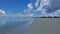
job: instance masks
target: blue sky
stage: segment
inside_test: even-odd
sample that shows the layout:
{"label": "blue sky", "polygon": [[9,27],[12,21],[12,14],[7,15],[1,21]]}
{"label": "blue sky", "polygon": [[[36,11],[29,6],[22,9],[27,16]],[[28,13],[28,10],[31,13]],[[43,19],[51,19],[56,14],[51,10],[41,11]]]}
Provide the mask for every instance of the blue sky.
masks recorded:
{"label": "blue sky", "polygon": [[6,11],[8,14],[8,12],[15,13],[20,13],[18,12],[23,13],[23,11],[26,7],[27,9],[27,4],[30,2],[36,2],[33,0],[0,0],[0,9],[2,9]]}
{"label": "blue sky", "polygon": [[[50,1],[47,0],[0,0],[0,16],[2,14],[4,15],[5,14],[6,15],[6,14],[19,14],[20,16],[23,16],[24,13],[24,16],[26,15],[26,16],[37,16],[37,17],[40,17],[40,16],[60,16],[60,10],[58,10],[54,12],[54,11],[52,11],[50,9],[48,9],[49,11],[46,11],[47,10],[47,6],[51,5],[49,4]],[[57,5],[56,6],[58,5],[60,5],[56,3]],[[51,8],[51,9],[53,9]],[[49,12],[47,13],[47,12]],[[55,5],[54,5],[55,6]],[[51,12],[51,13],[50,13]]]}

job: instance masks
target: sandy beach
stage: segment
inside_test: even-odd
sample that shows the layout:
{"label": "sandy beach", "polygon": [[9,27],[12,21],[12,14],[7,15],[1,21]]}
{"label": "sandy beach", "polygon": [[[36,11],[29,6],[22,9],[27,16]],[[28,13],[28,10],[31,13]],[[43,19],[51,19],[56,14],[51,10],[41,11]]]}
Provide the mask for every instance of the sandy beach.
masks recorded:
{"label": "sandy beach", "polygon": [[26,23],[22,25],[19,25],[19,26],[7,31],[7,32],[4,33],[7,34],[60,34],[60,18],[34,18],[32,24],[28,23],[26,25]]}
{"label": "sandy beach", "polygon": [[31,26],[27,32],[25,33],[28,34],[60,34],[60,18],[34,18],[34,20]]}

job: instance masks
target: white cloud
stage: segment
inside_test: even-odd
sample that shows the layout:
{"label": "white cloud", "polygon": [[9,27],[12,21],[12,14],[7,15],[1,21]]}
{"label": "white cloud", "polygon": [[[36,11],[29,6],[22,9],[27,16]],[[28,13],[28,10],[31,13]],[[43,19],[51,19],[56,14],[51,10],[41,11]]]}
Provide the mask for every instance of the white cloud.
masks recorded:
{"label": "white cloud", "polygon": [[24,16],[28,16],[33,17],[35,15],[33,14],[27,14]]}
{"label": "white cloud", "polygon": [[54,12],[47,14],[49,13],[44,14],[44,16],[52,16],[52,17],[56,16],[60,17],[60,10],[58,10]]}
{"label": "white cloud", "polygon": [[9,17],[30,17],[31,16],[32,18],[33,14],[23,14],[19,13],[15,14],[9,13],[8,15],[4,10],[0,10],[0,18],[3,18],[4,15],[4,18]]}
{"label": "white cloud", "polygon": [[[19,14],[8,14],[10,15],[6,14],[7,13],[3,10],[0,10],[0,15],[11,16],[13,17],[18,16],[22,17],[29,16],[34,17],[32,16],[55,16],[53,15],[59,16],[60,14],[60,10],[54,12],[49,14],[46,13],[46,9],[42,7],[49,5],[49,0],[37,0],[34,4],[33,6],[33,3],[29,3],[28,2],[27,7],[28,8],[24,9],[24,13],[26,14],[17,13]],[[39,11],[43,14],[38,15],[37,12]],[[35,8],[36,8],[36,9],[35,10]],[[37,14],[37,15],[36,15],[36,14]]]}
{"label": "white cloud", "polygon": [[27,8],[25,10],[24,8],[24,13],[31,12],[33,9],[33,5],[34,4],[31,3],[27,4]]}
{"label": "white cloud", "polygon": [[35,3],[35,7],[38,7],[40,0],[37,0]]}
{"label": "white cloud", "polygon": [[4,10],[0,10],[0,15],[5,15],[6,14]]}
{"label": "white cloud", "polygon": [[58,10],[54,12],[55,17],[56,16],[60,16],[60,10]]}
{"label": "white cloud", "polygon": [[[28,4],[28,8],[26,10],[25,8],[25,13],[31,12],[29,13],[31,13],[32,12],[34,17],[34,15],[35,15],[36,17],[37,15],[34,14],[36,14],[39,10],[42,14],[38,15],[38,16],[58,16],[60,15],[60,11],[56,11],[48,14],[47,12],[46,14],[46,10],[48,9],[46,9],[50,3],[49,4],[49,0],[37,0],[34,4],[35,6],[32,5],[33,3]],[[45,8],[44,9],[44,7],[45,7]],[[35,8],[36,8],[36,9],[35,10]],[[31,10],[32,10],[33,11],[31,11]]]}
{"label": "white cloud", "polygon": [[48,5],[49,4],[49,0],[41,0],[39,7],[38,6],[37,11],[44,11],[44,8],[43,7]]}
{"label": "white cloud", "polygon": [[24,9],[24,13],[27,13],[32,11],[29,9]]}
{"label": "white cloud", "polygon": [[[35,7],[37,7],[37,9],[35,9],[37,11],[44,11],[44,8],[43,7],[49,4],[49,0],[37,0],[35,3]],[[28,9],[26,9],[24,10],[30,11],[30,10],[34,9],[34,7],[32,4],[34,3],[29,3],[28,5]],[[33,11],[34,11],[35,10],[33,10]]]}
{"label": "white cloud", "polygon": [[32,3],[30,3],[27,5],[29,10],[30,8],[32,11],[33,7]]}

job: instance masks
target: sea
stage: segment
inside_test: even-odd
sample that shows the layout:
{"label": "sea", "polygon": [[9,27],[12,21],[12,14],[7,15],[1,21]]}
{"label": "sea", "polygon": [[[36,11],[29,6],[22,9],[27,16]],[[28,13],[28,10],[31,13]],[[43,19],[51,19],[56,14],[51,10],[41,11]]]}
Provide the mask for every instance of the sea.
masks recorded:
{"label": "sea", "polygon": [[[14,17],[8,17],[6,18],[0,18],[0,34],[20,34],[24,34],[32,23],[33,19],[30,17],[22,17],[18,18]],[[18,33],[18,32],[19,32],[20,33]]]}

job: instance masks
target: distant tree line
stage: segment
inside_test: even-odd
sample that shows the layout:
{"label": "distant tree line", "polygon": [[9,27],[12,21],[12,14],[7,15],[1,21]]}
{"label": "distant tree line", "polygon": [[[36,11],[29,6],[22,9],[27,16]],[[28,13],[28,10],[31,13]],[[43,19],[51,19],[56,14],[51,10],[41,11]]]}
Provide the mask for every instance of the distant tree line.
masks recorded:
{"label": "distant tree line", "polygon": [[43,16],[41,17],[36,17],[39,18],[60,18],[60,17],[56,16],[52,16],[54,17],[50,16],[46,17],[47,16]]}

